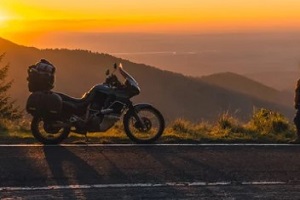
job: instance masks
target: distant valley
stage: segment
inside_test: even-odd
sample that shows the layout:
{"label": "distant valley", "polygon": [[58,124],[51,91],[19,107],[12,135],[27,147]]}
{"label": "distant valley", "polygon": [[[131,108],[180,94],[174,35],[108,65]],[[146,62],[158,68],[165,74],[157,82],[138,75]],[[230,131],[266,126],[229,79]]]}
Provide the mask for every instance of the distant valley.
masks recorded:
{"label": "distant valley", "polygon": [[[232,72],[243,75],[279,90],[287,90],[292,91],[296,81],[300,75],[300,36],[299,32],[283,32],[250,33],[204,34],[158,34],[136,33],[81,33],[79,32],[49,33],[43,36],[33,37],[31,41],[22,42],[27,46],[33,46],[41,48],[53,48],[86,49],[95,52],[102,52],[138,63],[144,63],[161,69],[175,72],[190,76],[198,77],[211,74],[225,72]],[[24,36],[20,34],[20,39]]]}

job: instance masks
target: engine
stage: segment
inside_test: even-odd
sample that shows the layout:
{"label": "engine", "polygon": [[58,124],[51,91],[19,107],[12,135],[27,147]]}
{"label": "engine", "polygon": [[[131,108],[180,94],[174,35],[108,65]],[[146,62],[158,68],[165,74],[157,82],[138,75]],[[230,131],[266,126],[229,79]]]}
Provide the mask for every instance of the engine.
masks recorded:
{"label": "engine", "polygon": [[[104,103],[99,101],[96,102],[91,105],[90,111],[91,117],[86,127],[88,132],[104,132],[111,128],[119,119],[120,121],[120,117],[125,106],[122,102],[114,101],[114,98],[110,97],[109,96]],[[99,114],[99,110],[101,110],[100,112]]]}
{"label": "engine", "polygon": [[90,120],[87,125],[87,131],[90,132],[104,132],[111,128],[120,118],[120,116],[119,115],[109,114],[110,115],[93,116]]}

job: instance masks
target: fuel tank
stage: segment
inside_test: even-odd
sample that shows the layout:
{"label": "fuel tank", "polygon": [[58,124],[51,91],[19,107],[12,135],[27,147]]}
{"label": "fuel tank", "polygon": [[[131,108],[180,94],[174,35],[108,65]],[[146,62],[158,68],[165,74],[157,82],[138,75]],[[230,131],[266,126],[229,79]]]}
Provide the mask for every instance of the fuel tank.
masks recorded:
{"label": "fuel tank", "polygon": [[129,95],[127,90],[125,89],[120,89],[109,87],[108,85],[104,84],[97,84],[99,85],[95,85],[87,94],[104,94],[108,96],[115,96],[117,99],[122,98],[120,99],[129,98]]}

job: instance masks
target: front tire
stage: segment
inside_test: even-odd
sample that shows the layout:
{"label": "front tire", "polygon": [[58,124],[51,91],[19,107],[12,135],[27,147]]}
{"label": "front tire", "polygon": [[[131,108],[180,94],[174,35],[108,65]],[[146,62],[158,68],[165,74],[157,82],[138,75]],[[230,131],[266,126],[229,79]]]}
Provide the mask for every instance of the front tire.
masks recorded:
{"label": "front tire", "polygon": [[[133,141],[140,144],[147,144],[155,142],[163,133],[165,127],[165,123],[164,119],[162,115],[158,110],[153,107],[149,105],[145,105],[141,106],[135,106],[134,111],[130,111],[125,115],[123,120],[125,132],[128,137]],[[143,126],[139,123],[135,116],[135,112],[143,122]]]}
{"label": "front tire", "polygon": [[59,128],[52,130],[53,128],[50,130],[46,130],[44,129],[49,129],[51,128],[47,128],[48,123],[45,123],[43,119],[39,117],[34,117],[31,124],[31,130],[34,137],[40,142],[44,144],[58,144],[62,142],[63,140],[67,138],[70,132],[70,129],[65,127]]}

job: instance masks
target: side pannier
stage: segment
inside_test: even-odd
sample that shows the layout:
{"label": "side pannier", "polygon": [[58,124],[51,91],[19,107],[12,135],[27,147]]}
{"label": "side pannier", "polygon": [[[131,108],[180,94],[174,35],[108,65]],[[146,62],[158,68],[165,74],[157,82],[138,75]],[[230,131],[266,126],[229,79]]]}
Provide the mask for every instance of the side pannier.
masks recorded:
{"label": "side pannier", "polygon": [[31,94],[30,95],[27,101],[26,108],[27,112],[34,116],[40,116],[49,118],[58,116],[61,112],[63,103],[61,98],[58,94],[51,92],[35,92]]}
{"label": "side pannier", "polygon": [[27,77],[29,91],[31,92],[44,91],[49,91],[54,88],[55,72],[55,68],[51,63],[44,59],[40,59],[42,60],[36,64],[29,67],[28,70],[28,79]]}

